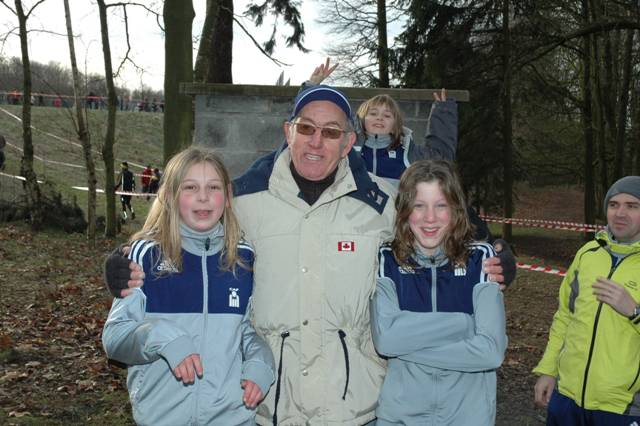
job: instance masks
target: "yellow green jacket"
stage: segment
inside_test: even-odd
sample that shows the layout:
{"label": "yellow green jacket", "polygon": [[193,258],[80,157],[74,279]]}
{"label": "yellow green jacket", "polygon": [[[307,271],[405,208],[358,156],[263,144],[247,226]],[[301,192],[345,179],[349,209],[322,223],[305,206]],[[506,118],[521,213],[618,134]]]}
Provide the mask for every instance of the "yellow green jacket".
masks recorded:
{"label": "yellow green jacket", "polygon": [[[558,392],[572,399],[581,407],[592,410],[601,410],[621,414],[640,415],[640,401],[634,401],[634,397],[640,390],[640,319],[632,321],[617,312],[607,304],[598,302],[593,294],[592,285],[598,277],[607,277],[625,287],[638,304],[640,300],[640,242],[624,245],[613,242],[605,230],[596,234],[596,239],[584,245],[577,253],[560,287],[559,296],[559,307],[554,316],[545,353],[534,373],[557,377]],[[626,255],[615,267],[611,252]]]}

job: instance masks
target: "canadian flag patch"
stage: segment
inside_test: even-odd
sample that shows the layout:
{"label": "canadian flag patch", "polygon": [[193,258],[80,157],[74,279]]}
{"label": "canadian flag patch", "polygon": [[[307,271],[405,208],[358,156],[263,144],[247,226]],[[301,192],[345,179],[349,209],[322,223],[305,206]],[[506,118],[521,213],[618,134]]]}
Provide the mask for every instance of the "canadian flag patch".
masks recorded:
{"label": "canadian flag patch", "polygon": [[351,251],[351,252],[355,251],[355,242],[353,241],[339,241],[338,244],[338,251]]}

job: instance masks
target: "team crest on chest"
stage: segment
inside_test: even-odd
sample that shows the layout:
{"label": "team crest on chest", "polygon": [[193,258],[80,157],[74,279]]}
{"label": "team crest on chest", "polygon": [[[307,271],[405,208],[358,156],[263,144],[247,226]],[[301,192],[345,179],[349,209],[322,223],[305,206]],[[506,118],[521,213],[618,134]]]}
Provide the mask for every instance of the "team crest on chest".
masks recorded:
{"label": "team crest on chest", "polygon": [[232,308],[239,308],[240,306],[240,295],[238,294],[238,290],[237,288],[229,287],[229,307]]}
{"label": "team crest on chest", "polygon": [[454,276],[465,276],[466,274],[466,268],[462,267],[456,267],[454,270]]}
{"label": "team crest on chest", "polygon": [[229,288],[229,307],[233,307],[238,308],[240,307],[240,298],[238,293],[240,289],[236,288]]}

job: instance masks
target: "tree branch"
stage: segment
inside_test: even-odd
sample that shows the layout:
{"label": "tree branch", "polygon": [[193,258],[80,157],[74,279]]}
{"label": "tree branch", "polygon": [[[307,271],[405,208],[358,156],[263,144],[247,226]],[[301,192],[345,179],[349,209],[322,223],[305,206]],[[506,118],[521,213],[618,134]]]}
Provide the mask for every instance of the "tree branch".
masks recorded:
{"label": "tree branch", "polygon": [[[240,27],[251,40],[254,44],[261,52],[265,56],[276,64],[282,66],[290,66],[293,64],[288,64],[281,61],[273,57],[266,52],[260,45],[257,40],[256,40],[236,17],[234,13],[233,19]],[[228,8],[222,7],[222,8],[230,12]]]}
{"label": "tree branch", "polygon": [[41,4],[47,0],[40,0],[36,2],[25,15],[25,18],[27,21],[33,11]]}

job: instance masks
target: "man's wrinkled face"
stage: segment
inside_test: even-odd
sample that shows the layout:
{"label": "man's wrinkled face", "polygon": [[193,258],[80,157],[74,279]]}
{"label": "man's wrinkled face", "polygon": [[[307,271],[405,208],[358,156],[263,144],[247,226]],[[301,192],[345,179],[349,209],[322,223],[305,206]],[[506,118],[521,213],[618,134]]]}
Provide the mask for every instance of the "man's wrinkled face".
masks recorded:
{"label": "man's wrinkled face", "polygon": [[640,199],[625,193],[614,195],[609,201],[607,207],[607,222],[610,230],[617,242],[630,243],[640,240]]}
{"label": "man's wrinkled face", "polygon": [[[306,105],[292,121],[284,124],[285,135],[291,154],[293,164],[298,174],[311,181],[320,181],[330,175],[337,167],[340,160],[347,156],[356,139],[355,133],[349,130],[345,113],[333,103],[328,101],[313,101]],[[311,130],[311,126],[315,127],[315,131],[311,135],[302,134],[299,127],[307,133]],[[339,138],[329,137],[339,133]]]}

